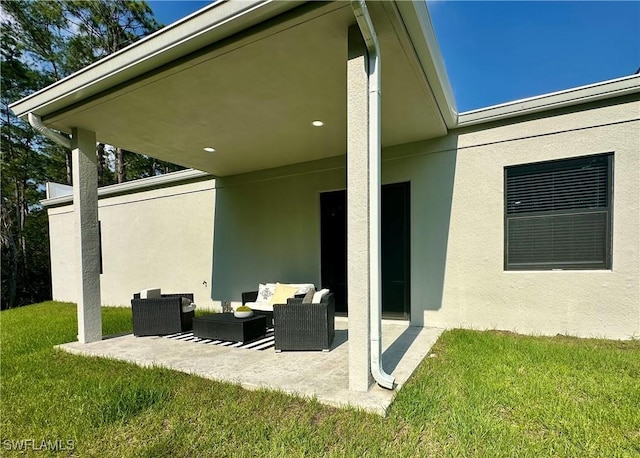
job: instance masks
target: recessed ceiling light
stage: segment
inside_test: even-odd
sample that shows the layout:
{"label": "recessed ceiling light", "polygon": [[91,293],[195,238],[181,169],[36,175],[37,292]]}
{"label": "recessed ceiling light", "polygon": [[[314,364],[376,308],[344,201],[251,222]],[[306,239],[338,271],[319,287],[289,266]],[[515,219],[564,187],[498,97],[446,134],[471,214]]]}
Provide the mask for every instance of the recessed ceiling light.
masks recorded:
{"label": "recessed ceiling light", "polygon": [[313,120],[311,124],[316,127],[320,127],[324,125],[324,122],[323,122],[319,120]]}
{"label": "recessed ceiling light", "polygon": [[203,147],[204,151],[209,152],[214,152],[216,151],[215,148],[209,147]]}

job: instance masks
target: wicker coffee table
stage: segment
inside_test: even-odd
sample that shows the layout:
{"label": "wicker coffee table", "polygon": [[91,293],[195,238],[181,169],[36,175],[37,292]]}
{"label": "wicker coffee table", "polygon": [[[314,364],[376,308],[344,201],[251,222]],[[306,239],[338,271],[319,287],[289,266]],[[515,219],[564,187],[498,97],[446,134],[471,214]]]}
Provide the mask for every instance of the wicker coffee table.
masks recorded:
{"label": "wicker coffee table", "polygon": [[253,340],[266,335],[266,318],[262,315],[257,315],[247,318],[235,318],[233,313],[216,313],[209,315],[201,316],[193,318],[193,333],[196,337],[210,339],[232,341],[245,342]]}

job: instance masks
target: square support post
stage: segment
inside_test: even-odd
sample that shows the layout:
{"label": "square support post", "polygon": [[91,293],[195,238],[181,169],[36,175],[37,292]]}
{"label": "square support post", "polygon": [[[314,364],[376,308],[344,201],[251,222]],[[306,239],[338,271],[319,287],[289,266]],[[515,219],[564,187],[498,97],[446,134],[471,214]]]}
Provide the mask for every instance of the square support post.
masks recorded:
{"label": "square support post", "polygon": [[100,293],[100,253],[98,221],[98,195],[96,143],[96,136],[94,132],[74,127],[72,134],[73,203],[74,207],[76,256],[79,276],[78,291],[78,342],[86,343],[102,340],[101,300]]}
{"label": "square support post", "polygon": [[349,389],[356,391],[368,391],[373,381],[370,368],[370,286],[371,276],[370,255],[370,231],[371,217],[369,213],[370,183],[368,148],[369,143],[368,126],[368,90],[367,57],[365,45],[358,27],[350,27],[348,37],[347,86],[347,260],[349,331]]}

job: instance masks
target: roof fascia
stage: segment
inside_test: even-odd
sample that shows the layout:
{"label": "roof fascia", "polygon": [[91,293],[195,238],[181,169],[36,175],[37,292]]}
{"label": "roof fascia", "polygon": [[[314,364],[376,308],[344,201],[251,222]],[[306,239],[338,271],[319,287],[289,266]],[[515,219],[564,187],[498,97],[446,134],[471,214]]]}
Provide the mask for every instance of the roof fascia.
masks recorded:
{"label": "roof fascia", "polygon": [[[214,179],[215,177],[205,172],[192,169],[188,169],[157,176],[145,178],[117,184],[102,187],[98,189],[98,197],[101,198],[124,194],[132,193],[155,188],[178,184],[189,181],[208,179]],[[70,194],[39,201],[45,207],[52,207],[69,204],[73,203],[73,196]]]}
{"label": "roof fascia", "polygon": [[435,98],[443,119],[448,128],[453,128],[457,126],[458,114],[454,96],[429,14],[426,1],[420,2],[398,0],[393,3],[397,10],[412,44],[417,58],[425,75],[428,84]]}
{"label": "roof fascia", "polygon": [[294,8],[305,1],[247,0],[245,1],[221,1],[208,6],[87,67],[10,105],[13,112],[20,117],[24,117],[31,112],[43,116],[125,82],[206,46]]}
{"label": "roof fascia", "polygon": [[640,92],[640,75],[629,76],[588,85],[528,98],[471,111],[460,113],[457,127],[464,127],[517,117],[530,114],[569,106],[582,104],[600,100],[613,98]]}

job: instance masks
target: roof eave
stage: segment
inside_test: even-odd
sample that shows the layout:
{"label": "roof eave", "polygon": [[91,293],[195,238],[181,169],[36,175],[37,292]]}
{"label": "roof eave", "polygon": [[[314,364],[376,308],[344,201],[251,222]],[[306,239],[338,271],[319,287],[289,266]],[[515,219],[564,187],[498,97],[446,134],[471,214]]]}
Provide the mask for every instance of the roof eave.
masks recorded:
{"label": "roof eave", "polygon": [[10,105],[11,110],[19,117],[24,118],[31,112],[44,116],[58,109],[102,92],[161,66],[171,61],[189,54],[209,44],[213,43],[296,7],[305,1],[248,0],[239,2],[227,1],[218,2],[204,8],[85,68]]}
{"label": "roof eave", "polygon": [[458,122],[458,114],[454,96],[430,17],[426,2],[396,1],[395,3],[414,48],[416,55],[423,70],[428,84],[437,102],[442,118],[449,129],[456,127]]}
{"label": "roof eave", "polygon": [[461,113],[459,117],[458,127],[465,127],[522,116],[530,114],[612,98],[640,92],[640,75],[637,74],[620,78],[546,94]]}
{"label": "roof eave", "polygon": [[[144,178],[122,183],[105,186],[98,189],[98,197],[103,198],[139,192],[146,190],[200,180],[211,179],[215,179],[215,177],[205,172],[192,169],[187,169],[156,176]],[[40,203],[43,207],[55,207],[73,203],[73,194],[68,194],[41,200]]]}
{"label": "roof eave", "polygon": [[[207,46],[290,10],[306,2],[297,0],[285,2],[274,0],[248,0],[244,1],[221,1],[208,6],[177,22],[166,27],[118,52],[111,55],[59,81],[14,103],[9,106],[17,116],[24,118],[30,113],[38,114],[46,123],[47,116],[107,91]],[[425,76],[425,82],[434,96],[444,124],[448,129],[456,127],[458,117],[454,98],[425,2],[392,2],[403,23],[419,64]]]}

